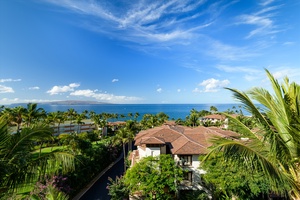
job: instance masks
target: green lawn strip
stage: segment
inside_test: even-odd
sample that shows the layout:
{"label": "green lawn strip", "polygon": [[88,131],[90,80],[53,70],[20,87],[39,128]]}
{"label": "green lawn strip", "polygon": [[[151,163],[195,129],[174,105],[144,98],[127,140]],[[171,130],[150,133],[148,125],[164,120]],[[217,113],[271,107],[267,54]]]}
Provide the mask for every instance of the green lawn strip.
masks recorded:
{"label": "green lawn strip", "polygon": [[[34,183],[28,184],[25,186],[20,186],[18,189],[17,195],[20,196],[26,196],[30,194],[30,193],[34,188],[34,186],[37,181],[38,180],[34,181],[32,182]],[[41,152],[41,156],[45,155],[57,150],[62,150],[66,149],[66,146],[52,146],[54,147],[50,147],[42,148]],[[40,150],[38,149],[31,154],[36,158],[38,158],[39,154],[40,154]]]}

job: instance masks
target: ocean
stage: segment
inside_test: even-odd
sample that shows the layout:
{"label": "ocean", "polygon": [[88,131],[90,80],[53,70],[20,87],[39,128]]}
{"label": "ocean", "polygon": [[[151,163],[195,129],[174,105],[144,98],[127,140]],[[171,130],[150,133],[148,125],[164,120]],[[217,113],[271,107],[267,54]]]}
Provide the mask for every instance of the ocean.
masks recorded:
{"label": "ocean", "polygon": [[93,111],[98,114],[103,113],[119,114],[120,115],[122,114],[126,116],[130,113],[134,114],[139,112],[140,118],[145,114],[156,114],[162,112],[168,115],[170,119],[180,119],[178,118],[185,119],[189,115],[191,110],[194,109],[198,111],[205,110],[210,111],[210,106],[215,106],[219,112],[225,111],[229,109],[232,110],[240,110],[240,104],[94,104],[96,105],[91,104],[87,105],[60,105],[42,104],[38,104],[38,108],[39,107],[43,108],[46,112],[65,111],[71,108],[75,110],[79,113],[85,110],[89,111]]}

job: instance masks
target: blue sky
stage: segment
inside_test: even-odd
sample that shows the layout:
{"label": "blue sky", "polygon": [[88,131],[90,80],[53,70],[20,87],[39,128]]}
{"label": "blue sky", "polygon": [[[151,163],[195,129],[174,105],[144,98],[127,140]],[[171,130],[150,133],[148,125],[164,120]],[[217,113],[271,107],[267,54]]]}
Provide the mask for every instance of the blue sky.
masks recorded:
{"label": "blue sky", "polygon": [[1,0],[0,5],[0,105],[21,102],[41,102],[59,100],[90,100],[111,103],[230,103],[235,102],[231,93],[223,87],[235,88],[244,91],[256,86],[270,88],[264,69],[266,68],[279,80],[288,75],[291,81],[300,82],[300,0],[249,0],[245,1],[165,0],[139,0],[135,1],[119,0],[112,1],[100,0]]}

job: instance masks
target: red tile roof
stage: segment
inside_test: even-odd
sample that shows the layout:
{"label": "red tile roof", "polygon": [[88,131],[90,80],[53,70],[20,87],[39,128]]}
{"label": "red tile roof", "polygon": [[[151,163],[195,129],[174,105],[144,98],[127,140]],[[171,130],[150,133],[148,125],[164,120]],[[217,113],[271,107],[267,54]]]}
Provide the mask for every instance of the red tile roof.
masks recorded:
{"label": "red tile roof", "polygon": [[190,155],[207,154],[207,147],[211,146],[209,140],[212,136],[229,137],[236,137],[239,135],[234,132],[220,129],[215,127],[207,127],[199,126],[194,128],[182,126],[166,125],[161,126],[153,128],[152,129],[144,130],[137,134],[135,138],[135,145],[138,146],[142,144],[170,144],[172,154],[185,155]]}

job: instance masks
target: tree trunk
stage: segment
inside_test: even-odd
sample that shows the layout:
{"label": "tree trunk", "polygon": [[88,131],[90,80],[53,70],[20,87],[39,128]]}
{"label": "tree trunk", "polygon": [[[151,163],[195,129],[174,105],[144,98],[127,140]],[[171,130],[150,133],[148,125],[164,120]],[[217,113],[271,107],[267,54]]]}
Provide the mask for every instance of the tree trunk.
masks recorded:
{"label": "tree trunk", "polygon": [[126,171],[126,154],[125,145],[127,144],[123,143],[123,152],[124,156],[123,154],[124,158],[124,175]]}

